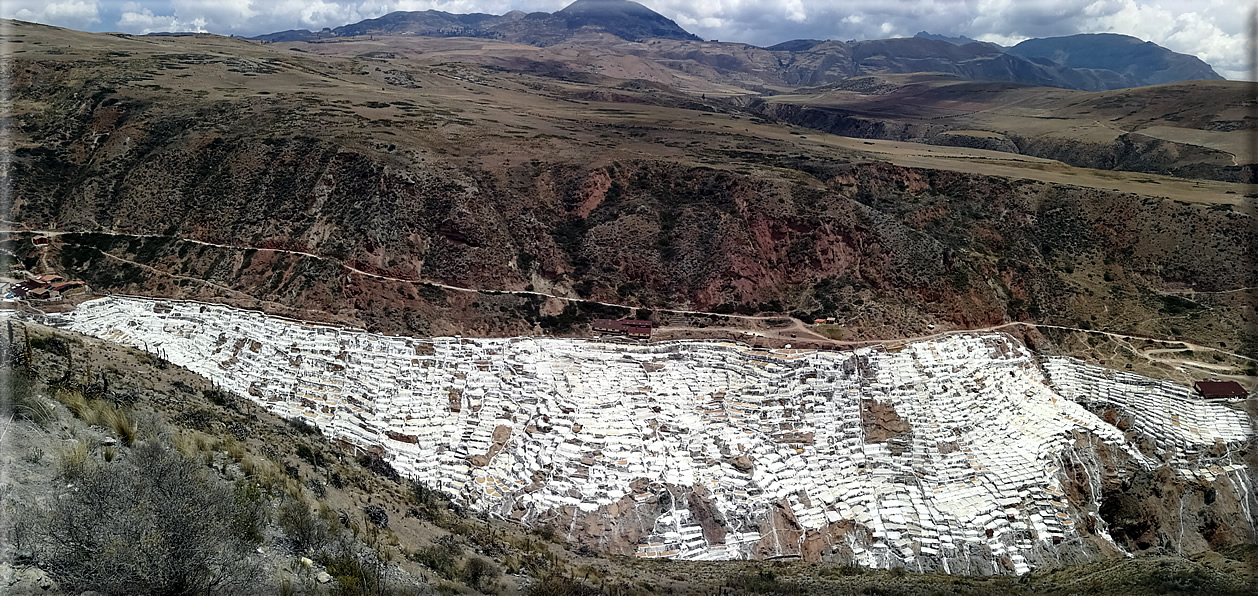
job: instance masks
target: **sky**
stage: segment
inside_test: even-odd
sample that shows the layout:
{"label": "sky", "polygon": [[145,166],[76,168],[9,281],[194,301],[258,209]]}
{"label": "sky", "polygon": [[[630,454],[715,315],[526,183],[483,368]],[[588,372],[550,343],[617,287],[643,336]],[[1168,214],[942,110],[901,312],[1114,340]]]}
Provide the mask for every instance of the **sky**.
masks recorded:
{"label": "sky", "polygon": [[[672,19],[686,29],[706,39],[743,42],[762,46],[800,38],[849,40],[912,36],[919,31],[974,38],[1009,45],[1028,38],[1100,32],[1126,33],[1205,60],[1223,76],[1234,79],[1247,77],[1246,42],[1247,15],[1256,3],[1244,0],[641,0],[643,4]],[[289,29],[318,29],[342,25],[400,10],[440,10],[459,13],[481,12],[499,14],[514,10],[554,12],[571,0],[0,0],[0,16],[84,30],[142,33],[157,31],[198,31],[249,36]]]}

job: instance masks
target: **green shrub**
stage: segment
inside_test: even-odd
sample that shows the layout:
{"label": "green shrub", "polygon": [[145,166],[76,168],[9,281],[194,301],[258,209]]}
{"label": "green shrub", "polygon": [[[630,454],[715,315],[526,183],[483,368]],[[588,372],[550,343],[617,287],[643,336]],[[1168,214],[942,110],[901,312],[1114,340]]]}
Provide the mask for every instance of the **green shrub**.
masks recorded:
{"label": "green shrub", "polygon": [[478,590],[482,590],[493,583],[501,573],[497,566],[482,557],[471,557],[465,562],[460,570],[460,579],[466,584]]}
{"label": "green shrub", "polygon": [[53,336],[37,336],[35,337],[30,337],[28,341],[31,349],[50,353],[65,357],[69,357],[71,352],[70,345],[66,340]]}
{"label": "green shrub", "polygon": [[740,574],[727,581],[726,586],[745,592],[761,594],[794,595],[805,593],[798,584],[780,580],[772,570],[761,570],[754,574]]}
{"label": "green shrub", "polygon": [[205,389],[202,393],[205,398],[212,403],[221,407],[235,410],[237,398],[229,392],[216,389]]}
{"label": "green shrub", "polygon": [[532,528],[531,532],[540,538],[547,541],[553,541],[556,537],[556,533],[554,527],[550,525],[539,525]]}
{"label": "green shrub", "polygon": [[267,520],[267,508],[266,499],[257,485],[243,480],[237,480],[235,487],[234,496],[237,507],[232,522],[232,528],[237,535],[254,544],[260,544],[264,539],[264,530]]}
{"label": "green shrub", "polygon": [[62,466],[62,477],[77,488],[59,495],[46,510],[35,513],[35,561],[71,593],[93,590],[113,594],[203,594],[240,592],[255,584],[260,574],[252,553],[255,543],[251,537],[241,535],[234,523],[224,523],[241,516],[241,506],[230,484],[208,477],[199,463],[164,445],[150,442],[136,445],[128,457],[105,464],[81,457],[79,449],[67,454]]}
{"label": "green shrub", "polygon": [[296,553],[319,552],[330,544],[336,536],[338,529],[325,520],[314,515],[306,502],[301,499],[290,499],[279,508],[276,521],[285,534],[289,547]]}
{"label": "green shrub", "polygon": [[445,579],[456,579],[459,570],[457,562],[462,553],[462,549],[453,540],[445,539],[437,542],[428,547],[422,548],[409,554],[408,558],[432,570]]}
{"label": "green shrub", "polygon": [[602,592],[596,588],[587,585],[575,579],[555,573],[542,576],[536,583],[531,585],[527,593],[528,596],[599,596]]}
{"label": "green shrub", "polygon": [[312,466],[319,467],[325,466],[327,462],[321,450],[313,449],[305,444],[299,444],[295,450],[295,455],[311,464]]}
{"label": "green shrub", "polygon": [[301,418],[286,418],[286,422],[290,428],[296,431],[300,434],[310,436],[322,436],[321,430],[315,425]]}
{"label": "green shrub", "polygon": [[381,457],[373,453],[364,453],[357,458],[357,462],[363,467],[380,476],[398,483],[402,481],[400,474],[385,460]]}
{"label": "green shrub", "polygon": [[411,486],[412,495],[417,503],[422,506],[429,507],[435,507],[441,504],[444,496],[441,492],[430,488],[424,483],[420,481],[412,481]]}
{"label": "green shrub", "polygon": [[382,587],[381,576],[378,562],[345,549],[336,555],[325,555],[318,558],[318,562],[326,568],[328,574],[332,576],[337,583],[333,590],[334,594],[344,596],[374,594],[382,594]]}

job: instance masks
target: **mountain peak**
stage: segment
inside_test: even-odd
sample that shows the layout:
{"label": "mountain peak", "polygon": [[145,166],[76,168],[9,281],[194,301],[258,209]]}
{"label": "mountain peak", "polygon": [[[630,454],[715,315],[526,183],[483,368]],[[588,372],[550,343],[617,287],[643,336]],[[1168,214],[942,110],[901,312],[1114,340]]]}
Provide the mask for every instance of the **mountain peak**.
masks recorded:
{"label": "mountain peak", "polygon": [[628,40],[637,40],[647,38],[659,38],[699,40],[699,38],[680,27],[675,22],[643,5],[629,0],[577,0],[553,15],[567,20],[568,28],[575,29],[586,26],[597,27]]}
{"label": "mountain peak", "polygon": [[916,38],[929,39],[948,42],[960,46],[966,45],[972,43],[986,44],[995,47],[1002,47],[998,45],[988,42],[984,42],[965,36],[947,36],[938,34],[934,34],[926,31],[920,31],[914,37]]}
{"label": "mountain peak", "polygon": [[640,3],[629,0],[576,0],[563,9],[559,13],[568,15],[598,13],[603,14],[611,13],[628,14],[642,14],[659,15]]}

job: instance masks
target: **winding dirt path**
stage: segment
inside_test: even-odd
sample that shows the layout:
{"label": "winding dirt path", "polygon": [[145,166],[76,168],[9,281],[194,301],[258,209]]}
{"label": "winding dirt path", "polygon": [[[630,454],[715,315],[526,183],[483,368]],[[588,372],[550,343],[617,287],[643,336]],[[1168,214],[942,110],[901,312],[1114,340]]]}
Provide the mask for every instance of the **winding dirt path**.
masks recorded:
{"label": "winding dirt path", "polygon": [[[785,340],[792,334],[808,336],[802,339],[829,347],[853,347],[926,341],[960,333],[975,333],[994,332],[1014,327],[1061,330],[1101,335],[1126,343],[1134,352],[1150,360],[1161,350],[1142,352],[1127,342],[1131,340],[1149,340],[1181,343],[1187,350],[1215,352],[1250,362],[1258,362],[1258,359],[1216,348],[1195,344],[1181,340],[1124,334],[1115,332],[1018,321],[978,328],[950,329],[924,335],[881,339],[851,340],[834,340],[821,335],[797,319],[789,319],[794,322],[790,328],[775,328],[768,331],[754,331],[733,327],[711,328]],[[451,291],[470,293],[496,293],[529,296],[634,310],[646,307],[597,301],[568,296],[563,296],[534,291],[479,289],[453,285],[429,280],[401,278],[362,270],[335,258],[297,250],[274,248],[263,248],[215,243],[167,235],[106,232],[74,232],[53,230],[3,229],[0,233],[25,233],[56,237],[62,237],[68,234],[104,234],[117,237],[138,238],[161,238],[226,249],[265,251],[302,256],[332,262],[353,273],[363,276],[403,283],[428,285]],[[206,280],[165,272],[148,265],[113,255],[95,247],[66,242],[62,243],[94,249],[109,258],[141,267],[158,274],[202,283],[230,293],[244,296],[258,302],[281,307],[287,310],[297,310],[274,302],[262,300],[238,290]],[[791,318],[784,315],[740,315],[681,309],[653,308],[648,309],[664,313],[710,317],[724,317],[728,320],[759,321]],[[1158,361],[1196,365],[1178,358],[1159,358]],[[1255,288],[1239,288],[1234,290],[1201,293],[1216,293],[1248,291]],[[686,327],[664,326],[660,331],[690,329]]]}
{"label": "winding dirt path", "polygon": [[[62,237],[68,234],[98,234],[129,238],[161,238],[213,247],[236,250],[250,250],[302,256],[332,262],[350,272],[361,276],[403,283],[427,285],[453,291],[469,293],[489,293],[521,295],[629,309],[645,309],[675,314],[704,316],[746,320],[766,320],[788,318],[783,316],[760,316],[716,313],[696,310],[655,308],[597,301],[577,297],[557,295],[534,291],[520,290],[506,290],[464,287],[421,278],[404,278],[366,271],[348,264],[340,259],[298,250],[274,248],[262,248],[249,246],[214,243],[168,235],[103,232],[76,232],[45,230],[7,229],[0,233],[27,233],[53,237]],[[63,244],[93,249],[113,259],[137,265],[159,273],[165,273],[152,267],[111,254],[94,247],[61,240]],[[237,293],[242,292],[210,283],[215,286]],[[185,277],[167,273],[174,277]]]}

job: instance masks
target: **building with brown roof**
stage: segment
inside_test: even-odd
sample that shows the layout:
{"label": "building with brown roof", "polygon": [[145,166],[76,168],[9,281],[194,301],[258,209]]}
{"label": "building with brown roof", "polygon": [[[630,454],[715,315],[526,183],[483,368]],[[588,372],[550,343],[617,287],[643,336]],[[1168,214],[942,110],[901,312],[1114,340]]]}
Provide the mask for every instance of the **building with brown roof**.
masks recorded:
{"label": "building with brown roof", "polygon": [[1246,397],[1248,393],[1240,384],[1234,381],[1198,381],[1194,385],[1200,396],[1206,399],[1219,399],[1242,398]]}
{"label": "building with brown roof", "polygon": [[14,284],[10,288],[10,292],[14,297],[23,298],[27,297],[30,291],[46,287],[46,285],[32,280],[28,280]]}
{"label": "building with brown roof", "polygon": [[50,286],[50,290],[63,294],[85,287],[85,282],[81,281],[67,281],[63,282],[55,283]]}
{"label": "building with brown roof", "polygon": [[652,322],[643,320],[627,320],[595,319],[591,326],[594,331],[605,333],[620,334],[638,338],[650,338],[652,331]]}

